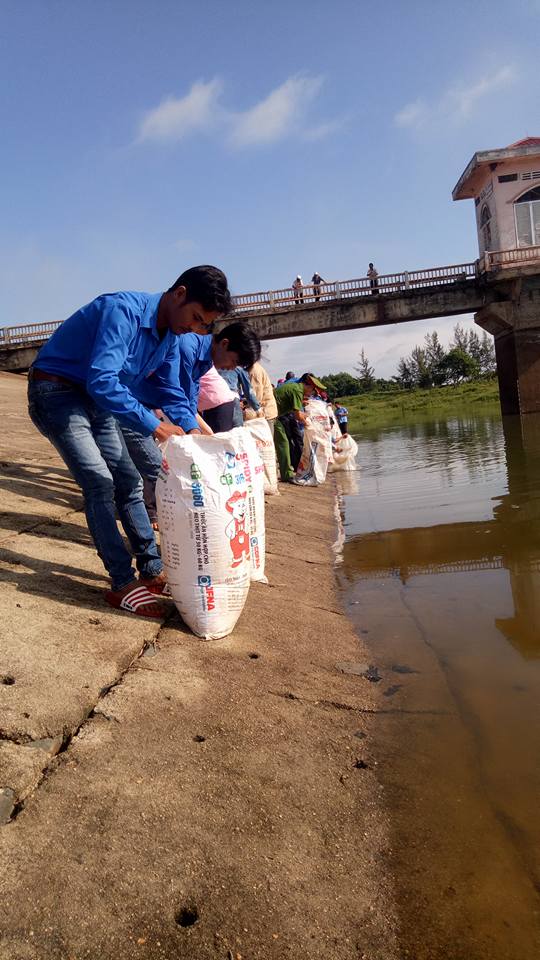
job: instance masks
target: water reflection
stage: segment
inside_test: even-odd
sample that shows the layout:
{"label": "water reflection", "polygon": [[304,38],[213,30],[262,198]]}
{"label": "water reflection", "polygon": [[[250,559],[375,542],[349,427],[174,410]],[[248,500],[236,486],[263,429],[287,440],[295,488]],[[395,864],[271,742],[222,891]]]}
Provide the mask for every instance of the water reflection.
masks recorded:
{"label": "water reflection", "polygon": [[[363,465],[361,495],[348,500],[344,509],[350,533],[363,526],[364,532],[349,539],[344,556],[343,572],[351,580],[396,577],[405,585],[413,576],[503,569],[508,571],[514,610],[513,616],[494,619],[497,628],[526,657],[540,657],[540,417],[518,418],[472,417],[409,425],[360,439],[359,457]],[[410,519],[420,514],[423,523],[413,526]],[[479,515],[479,519],[460,519],[472,511]],[[436,522],[440,515],[456,518],[450,522]],[[403,521],[403,526],[388,526],[393,520]]]}
{"label": "water reflection", "polygon": [[374,691],[373,751],[389,807],[393,833],[390,858],[400,891],[404,955],[423,960],[536,960],[540,955],[540,822],[537,815],[540,787],[540,416],[501,419],[496,411],[369,430],[359,437],[359,494],[342,493],[342,513],[346,539],[339,576],[345,588],[345,601],[362,640],[362,656],[378,666],[381,680]]}

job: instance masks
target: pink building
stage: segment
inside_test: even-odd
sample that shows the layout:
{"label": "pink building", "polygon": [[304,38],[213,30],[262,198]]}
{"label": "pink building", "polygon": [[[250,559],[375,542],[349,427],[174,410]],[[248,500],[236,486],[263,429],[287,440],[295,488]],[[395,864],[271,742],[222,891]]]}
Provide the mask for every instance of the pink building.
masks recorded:
{"label": "pink building", "polygon": [[501,149],[476,152],[452,192],[453,200],[474,199],[480,256],[484,257],[487,251],[510,251],[518,248],[522,251],[521,255],[500,259],[500,265],[520,259],[526,260],[540,257],[540,249],[536,251],[524,249],[540,245],[540,137],[529,137]]}

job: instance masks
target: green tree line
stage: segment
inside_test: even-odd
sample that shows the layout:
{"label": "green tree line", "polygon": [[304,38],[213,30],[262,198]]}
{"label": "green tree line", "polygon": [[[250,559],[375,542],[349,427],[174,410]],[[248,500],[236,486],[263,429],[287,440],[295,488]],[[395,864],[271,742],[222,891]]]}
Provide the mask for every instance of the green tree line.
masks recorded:
{"label": "green tree line", "polygon": [[423,344],[415,346],[409,355],[399,359],[397,371],[390,380],[376,377],[363,348],[354,369],[356,374],[345,373],[328,374],[322,378],[327,386],[330,398],[373,392],[420,389],[449,385],[491,378],[496,372],[495,354],[493,340],[485,331],[481,337],[475,330],[467,331],[457,323],[448,348],[443,347],[436,331],[426,334]]}

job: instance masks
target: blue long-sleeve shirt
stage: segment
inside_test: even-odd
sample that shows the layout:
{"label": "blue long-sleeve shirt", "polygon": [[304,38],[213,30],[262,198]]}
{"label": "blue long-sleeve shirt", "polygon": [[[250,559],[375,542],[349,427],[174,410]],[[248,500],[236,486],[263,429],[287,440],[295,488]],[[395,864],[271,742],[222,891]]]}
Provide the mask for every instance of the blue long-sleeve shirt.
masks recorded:
{"label": "blue long-sleeve shirt", "polygon": [[219,373],[227,383],[232,390],[240,396],[243,396],[251,407],[255,410],[260,409],[260,404],[252,388],[250,379],[246,371],[241,367],[237,367],[233,369],[220,369]]}
{"label": "blue long-sleeve shirt", "polygon": [[[209,335],[200,335],[189,332],[181,337],[179,347],[178,377],[180,388],[186,397],[192,419],[192,425],[189,429],[200,428],[196,419],[198,404],[200,378],[213,366],[212,353],[213,336]],[[162,408],[170,419],[174,421],[174,411],[166,403]]]}
{"label": "blue long-sleeve shirt", "polygon": [[169,418],[187,432],[197,426],[187,397],[179,382],[179,344],[182,338],[168,330],[161,336],[156,326],[159,303],[162,295],[129,291],[101,295],[66,319],[41,349],[35,362],[35,368],[64,377],[84,387],[97,404],[145,435],[152,434],[160,422],[151,409],[158,408],[166,410]]}

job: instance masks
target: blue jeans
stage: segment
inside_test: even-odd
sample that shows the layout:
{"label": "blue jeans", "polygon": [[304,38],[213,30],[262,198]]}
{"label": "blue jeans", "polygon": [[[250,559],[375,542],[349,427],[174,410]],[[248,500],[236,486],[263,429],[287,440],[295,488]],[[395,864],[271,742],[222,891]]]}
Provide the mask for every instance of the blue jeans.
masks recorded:
{"label": "blue jeans", "polygon": [[141,479],[130,458],[115,418],[97,406],[84,390],[51,381],[30,381],[28,387],[29,413],[38,430],[54,445],[83,492],[88,526],[98,553],[111,578],[113,590],[119,590],[135,579],[131,556],[118,529],[116,517],[117,512],[136,559],[137,568],[143,577],[149,578],[161,573],[162,563],[151,525],[143,502]]}
{"label": "blue jeans", "polygon": [[243,422],[244,423],[242,410],[239,397],[234,400],[233,419],[232,424],[233,428],[243,426]]}
{"label": "blue jeans", "polygon": [[152,436],[145,436],[128,426],[121,425],[121,429],[125,443],[131,458],[143,480],[143,499],[151,522],[157,521],[157,512],[155,487],[162,461],[162,453]]}

